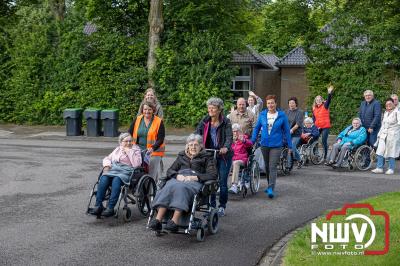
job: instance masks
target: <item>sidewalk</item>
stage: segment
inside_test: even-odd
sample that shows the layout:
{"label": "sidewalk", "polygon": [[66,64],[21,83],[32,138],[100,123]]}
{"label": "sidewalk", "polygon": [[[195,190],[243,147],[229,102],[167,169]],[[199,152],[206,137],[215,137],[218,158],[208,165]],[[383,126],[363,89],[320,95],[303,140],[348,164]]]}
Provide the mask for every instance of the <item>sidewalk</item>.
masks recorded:
{"label": "sidewalk", "polygon": [[[117,137],[89,137],[85,135],[81,136],[66,136],[66,131],[65,126],[44,126],[40,125],[38,126],[7,124],[0,124],[0,138],[21,138],[55,140],[73,140],[92,141],[109,142],[113,142],[117,141]],[[193,133],[194,129],[188,128],[181,129],[169,128],[166,129],[166,144],[184,144],[186,139],[189,134]],[[121,132],[125,132],[129,129],[126,127],[120,127],[119,130]]]}

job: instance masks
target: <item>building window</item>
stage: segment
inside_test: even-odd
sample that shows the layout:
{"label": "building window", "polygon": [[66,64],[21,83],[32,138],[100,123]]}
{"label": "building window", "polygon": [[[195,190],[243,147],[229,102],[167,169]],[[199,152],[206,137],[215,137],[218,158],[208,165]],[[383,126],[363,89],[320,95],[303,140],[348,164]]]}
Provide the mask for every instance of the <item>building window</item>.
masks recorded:
{"label": "building window", "polygon": [[232,81],[231,91],[232,90],[234,96],[234,100],[240,97],[244,97],[247,98],[249,90],[251,90],[251,70],[250,66],[240,66],[240,68],[237,77],[236,75]]}

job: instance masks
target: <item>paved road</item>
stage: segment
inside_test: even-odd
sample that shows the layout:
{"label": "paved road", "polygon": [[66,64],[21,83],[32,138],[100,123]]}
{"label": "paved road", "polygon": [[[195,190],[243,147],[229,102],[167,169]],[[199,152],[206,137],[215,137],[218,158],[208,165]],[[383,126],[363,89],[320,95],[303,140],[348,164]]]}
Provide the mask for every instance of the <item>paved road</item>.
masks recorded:
{"label": "paved road", "polygon": [[[7,138],[3,136],[0,141],[0,265],[112,265],[124,263],[131,265],[255,265],[266,251],[283,235],[322,213],[325,209],[340,208],[344,202],[351,202],[384,192],[400,190],[400,176],[374,175],[360,172],[340,173],[320,167],[309,167],[295,171],[292,175],[278,178],[276,199],[270,200],[262,193],[247,199],[231,198],[227,210],[227,216],[220,220],[220,231],[217,235],[206,237],[205,242],[199,243],[194,238],[178,235],[168,235],[160,238],[145,229],[145,222],[135,211],[133,221],[129,223],[120,222],[114,219],[98,220],[85,214],[89,191],[97,176],[102,158],[114,148],[113,143],[109,142]],[[183,146],[170,146],[165,162],[166,167],[171,164],[177,151]]]}

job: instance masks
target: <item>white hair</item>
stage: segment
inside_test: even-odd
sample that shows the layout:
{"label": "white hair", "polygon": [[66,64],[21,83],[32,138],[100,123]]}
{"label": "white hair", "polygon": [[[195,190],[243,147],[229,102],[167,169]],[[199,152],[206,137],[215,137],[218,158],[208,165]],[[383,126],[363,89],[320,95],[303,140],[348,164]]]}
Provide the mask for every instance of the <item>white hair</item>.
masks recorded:
{"label": "white hair", "polygon": [[118,138],[119,144],[121,144],[124,139],[130,136],[131,136],[131,134],[127,132],[123,133],[122,132],[119,136],[119,140]]}
{"label": "white hair", "polygon": [[232,125],[232,131],[238,131],[242,132],[242,129],[240,125],[241,124],[235,123]]}
{"label": "white hair", "polygon": [[191,134],[187,137],[186,142],[187,145],[189,143],[195,141],[200,144],[201,148],[203,145],[202,139],[203,139],[201,135],[196,134],[192,133],[194,134]]}
{"label": "white hair", "polygon": [[365,90],[363,94],[365,96],[367,94],[371,94],[373,97],[374,95],[373,91],[368,89],[369,90]]}
{"label": "white hair", "polygon": [[223,110],[224,106],[223,100],[219,98],[215,97],[212,97],[208,99],[206,104],[208,105],[206,106],[212,105],[218,107],[219,110]]}
{"label": "white hair", "polygon": [[313,119],[309,117],[308,117],[304,119],[304,123],[309,123],[313,124]]}
{"label": "white hair", "polygon": [[360,118],[358,117],[356,117],[352,119],[352,121],[356,120],[357,121],[361,124],[359,125],[362,125],[362,122]]}

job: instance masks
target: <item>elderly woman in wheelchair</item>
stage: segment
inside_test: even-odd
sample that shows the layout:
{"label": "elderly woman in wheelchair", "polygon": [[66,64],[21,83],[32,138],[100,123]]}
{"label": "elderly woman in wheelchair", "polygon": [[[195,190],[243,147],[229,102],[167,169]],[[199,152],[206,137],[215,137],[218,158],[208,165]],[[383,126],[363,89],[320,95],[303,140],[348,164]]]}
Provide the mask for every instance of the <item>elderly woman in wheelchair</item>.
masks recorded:
{"label": "elderly woman in wheelchair", "polygon": [[[141,166],[142,160],[140,148],[136,145],[132,145],[132,139],[130,133],[122,133],[119,137],[119,146],[114,149],[114,151],[103,159],[103,170],[98,182],[95,207],[91,210],[91,214],[108,217],[115,215],[114,208],[119,198],[121,188],[124,183],[129,183],[129,180],[135,168]],[[107,190],[111,184],[111,193],[108,201],[108,205],[106,209],[104,209],[103,202],[105,198]]]}
{"label": "elderly woman in wheelchair", "polygon": [[[180,219],[183,213],[187,213],[191,208],[193,213],[193,208],[191,205],[194,199],[195,195],[199,193],[202,188],[204,183],[208,181],[217,179],[217,173],[214,159],[211,154],[206,151],[202,148],[202,138],[200,135],[192,134],[187,138],[185,150],[179,153],[177,159],[167,171],[167,181],[163,187],[159,190],[154,199],[152,207],[157,216],[153,217],[153,210],[147,227],[157,232],[162,231],[162,222],[166,223],[164,229],[173,232],[177,232],[181,226]],[[169,209],[174,211],[171,220],[165,221]]]}
{"label": "elderly woman in wheelchair", "polygon": [[337,142],[333,145],[332,150],[328,158],[328,162],[326,162],[326,165],[331,166],[335,168],[341,168],[343,161],[348,153],[364,143],[367,138],[367,134],[365,128],[361,126],[361,120],[358,118],[354,118],[351,125],[347,127],[339,134],[337,138]]}

